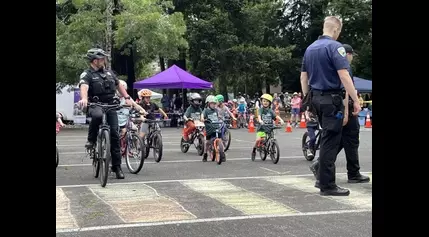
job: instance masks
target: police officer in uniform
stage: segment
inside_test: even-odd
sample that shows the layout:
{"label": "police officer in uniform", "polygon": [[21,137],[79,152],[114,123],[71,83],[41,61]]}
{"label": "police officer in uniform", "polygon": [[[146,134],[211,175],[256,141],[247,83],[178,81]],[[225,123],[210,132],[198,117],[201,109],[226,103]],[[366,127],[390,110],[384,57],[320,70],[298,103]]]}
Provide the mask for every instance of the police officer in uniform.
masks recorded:
{"label": "police officer in uniform", "polygon": [[[350,113],[344,115],[347,116],[347,123],[343,126],[341,143],[340,144],[337,155],[340,153],[343,148],[345,152],[347,164],[348,178],[348,183],[365,183],[370,181],[370,177],[360,174],[359,170],[360,170],[358,151],[359,145],[359,137],[360,127],[358,117],[353,115],[354,114]],[[345,50],[347,55],[347,59],[351,65],[353,59],[354,51],[352,47],[347,44],[342,44]],[[310,167],[311,170],[317,178],[317,173],[319,162],[317,159]],[[348,102],[349,111],[353,111],[353,101],[350,97]],[[353,81],[353,76],[350,66],[348,70],[350,75]],[[317,180],[316,182],[316,186],[320,186]]]}
{"label": "police officer in uniform", "polygon": [[320,191],[321,195],[327,195],[346,196],[350,194],[349,190],[337,186],[335,180],[335,163],[342,135],[342,127],[344,106],[343,105],[341,85],[342,83],[346,91],[354,101],[353,106],[353,114],[357,115],[361,109],[359,105],[357,94],[351,78],[349,72],[350,65],[346,57],[346,52],[342,44],[336,41],[341,31],[342,23],[337,17],[330,16],[325,18],[323,28],[323,35],[306,49],[303,59],[301,74],[301,82],[302,90],[304,94],[310,102],[310,109],[317,115],[322,128],[318,173]]}
{"label": "police officer in uniform", "polygon": [[[125,98],[127,104],[131,105],[130,97],[127,93],[125,89],[120,83],[112,71],[105,69],[105,58],[107,55],[102,49],[94,48],[87,51],[87,57],[90,63],[90,67],[81,74],[79,83],[81,100],[79,101],[80,107],[87,107],[88,101],[92,102],[99,102],[111,104],[115,103],[115,97],[116,89]],[[107,114],[107,121],[110,126],[111,136],[112,171],[116,173],[117,179],[123,179],[124,175],[121,169],[121,161],[119,137],[119,133],[117,112],[111,109]],[[88,113],[92,118],[89,127],[88,136],[88,140],[84,147],[90,148],[95,144],[99,126],[102,121],[102,109],[99,107],[90,107]],[[93,98],[98,96],[98,101]]]}

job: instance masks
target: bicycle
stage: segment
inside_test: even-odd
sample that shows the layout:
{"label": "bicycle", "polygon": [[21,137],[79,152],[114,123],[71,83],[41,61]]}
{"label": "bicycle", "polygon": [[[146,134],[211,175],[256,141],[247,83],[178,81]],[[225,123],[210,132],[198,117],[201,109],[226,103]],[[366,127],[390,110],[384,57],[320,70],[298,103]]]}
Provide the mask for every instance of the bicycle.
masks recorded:
{"label": "bicycle", "polygon": [[230,131],[227,126],[227,125],[230,121],[230,119],[224,119],[225,126],[223,126],[223,132],[222,130],[223,135],[222,137],[224,148],[224,152],[225,152],[229,149],[231,142],[231,135]]}
{"label": "bicycle", "polygon": [[311,161],[315,158],[316,154],[316,151],[320,149],[320,142],[321,128],[319,123],[318,128],[315,132],[316,139],[313,150],[312,151],[313,156],[308,156],[308,150],[310,150],[310,146],[309,143],[310,139],[307,140],[308,137],[309,139],[308,132],[307,130],[303,135],[302,140],[302,149],[304,156],[306,160]]}
{"label": "bicycle", "polygon": [[[56,141],[56,167],[58,167],[59,161],[59,152],[58,145],[58,141]],[[59,122],[56,122],[56,134],[58,134],[60,130],[61,125],[60,124]]]}
{"label": "bicycle", "polygon": [[212,158],[212,162],[215,161],[219,165],[224,161],[226,161],[226,156],[224,152],[223,137],[223,132],[225,127],[225,123],[223,122],[212,122],[209,120],[205,120],[208,122],[214,125],[221,125],[215,130],[216,136],[210,139],[210,145],[208,149],[209,150],[211,154],[210,155]]}
{"label": "bicycle", "polygon": [[[199,156],[203,155],[204,151],[204,136],[203,131],[205,126],[204,123],[203,123],[199,121],[195,121],[195,127],[196,127],[195,131],[191,134],[191,138],[186,142],[183,138],[184,137],[181,138],[180,147],[182,152],[185,153],[189,150],[190,144],[194,144],[195,147]],[[195,139],[197,139],[197,144],[194,143]]]}
{"label": "bicycle", "polygon": [[[138,174],[143,167],[144,163],[144,154],[145,150],[144,147],[143,142],[138,133],[138,130],[134,122],[141,122],[140,117],[140,112],[133,109],[130,109],[127,122],[125,126],[126,130],[124,134],[120,137],[121,151],[122,158],[125,158],[126,163],[128,170],[133,174]],[[135,167],[132,166],[132,162],[130,160],[130,155],[132,155],[132,158],[136,158],[137,162],[137,166]]]}
{"label": "bicycle", "polygon": [[247,121],[245,120],[248,120],[244,118],[244,113],[240,112],[237,114],[239,114],[237,119],[238,123],[237,124],[237,128],[246,128]]}
{"label": "bicycle", "polygon": [[[279,162],[280,154],[279,146],[277,141],[275,137],[275,130],[278,129],[282,128],[282,126],[268,125],[261,125],[269,129],[270,132],[266,132],[266,135],[263,140],[258,143],[257,147],[257,151],[259,152],[261,160],[265,161],[268,154],[269,154],[271,159],[274,164],[276,164]],[[255,162],[255,156],[252,155],[251,159]]]}
{"label": "bicycle", "polygon": [[[126,106],[124,106],[117,104],[110,105],[103,103],[96,102],[94,103],[88,103],[88,107],[101,107],[102,111],[102,122],[99,128],[97,135],[97,140],[92,148],[87,148],[87,152],[93,161],[93,173],[95,178],[98,178],[100,175],[100,183],[102,187],[106,186],[109,173],[110,164],[111,160],[110,143],[110,127],[107,122],[107,118],[106,113],[111,110],[116,110]],[[99,174],[101,169],[101,175]]]}
{"label": "bicycle", "polygon": [[153,152],[154,158],[157,163],[161,161],[163,153],[163,147],[161,131],[159,124],[159,123],[163,123],[164,121],[168,121],[171,119],[167,119],[153,120],[147,119],[142,122],[144,123],[148,123],[149,125],[149,131],[142,139],[145,149],[144,158],[145,160],[148,156],[150,151],[150,148],[153,148]]}

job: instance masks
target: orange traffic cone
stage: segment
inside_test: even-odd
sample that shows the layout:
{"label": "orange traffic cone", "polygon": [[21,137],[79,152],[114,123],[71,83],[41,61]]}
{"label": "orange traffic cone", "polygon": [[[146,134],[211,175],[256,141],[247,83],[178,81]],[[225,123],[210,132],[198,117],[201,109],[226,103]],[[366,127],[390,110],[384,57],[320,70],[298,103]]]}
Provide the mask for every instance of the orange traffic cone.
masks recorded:
{"label": "orange traffic cone", "polygon": [[292,127],[290,121],[288,121],[286,127],[285,132],[290,133],[292,132]]}
{"label": "orange traffic cone", "polygon": [[254,133],[255,131],[255,129],[253,119],[253,115],[251,115],[249,119],[248,130],[249,133]]}
{"label": "orange traffic cone", "polygon": [[306,128],[306,122],[305,117],[303,112],[302,114],[300,124],[300,128]]}
{"label": "orange traffic cone", "polygon": [[372,126],[369,112],[368,112],[366,117],[365,126],[363,127],[368,128],[372,128]]}

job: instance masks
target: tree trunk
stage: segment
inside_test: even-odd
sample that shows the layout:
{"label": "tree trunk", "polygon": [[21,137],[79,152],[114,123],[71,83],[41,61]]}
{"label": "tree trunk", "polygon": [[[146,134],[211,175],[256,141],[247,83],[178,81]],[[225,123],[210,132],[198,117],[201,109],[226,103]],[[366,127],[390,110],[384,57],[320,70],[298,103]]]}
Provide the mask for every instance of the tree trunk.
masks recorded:
{"label": "tree trunk", "polygon": [[107,7],[106,8],[106,26],[107,24],[106,33],[106,52],[108,55],[106,63],[106,68],[109,69],[111,68],[111,58],[112,46],[113,26],[112,22],[113,18],[113,14],[114,2],[113,0],[105,0],[106,2]]}

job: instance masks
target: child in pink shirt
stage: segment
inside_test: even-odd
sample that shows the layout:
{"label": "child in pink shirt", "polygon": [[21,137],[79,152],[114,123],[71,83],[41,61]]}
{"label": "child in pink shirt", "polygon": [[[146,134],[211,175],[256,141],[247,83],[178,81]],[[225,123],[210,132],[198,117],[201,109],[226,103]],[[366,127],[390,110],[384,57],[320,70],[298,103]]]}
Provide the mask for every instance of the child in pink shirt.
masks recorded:
{"label": "child in pink shirt", "polygon": [[301,98],[299,97],[297,92],[295,92],[293,93],[293,97],[291,100],[291,108],[292,106],[291,115],[291,120],[292,126],[295,126],[295,128],[300,121],[300,112],[301,102]]}

